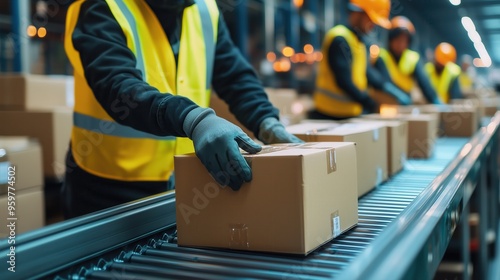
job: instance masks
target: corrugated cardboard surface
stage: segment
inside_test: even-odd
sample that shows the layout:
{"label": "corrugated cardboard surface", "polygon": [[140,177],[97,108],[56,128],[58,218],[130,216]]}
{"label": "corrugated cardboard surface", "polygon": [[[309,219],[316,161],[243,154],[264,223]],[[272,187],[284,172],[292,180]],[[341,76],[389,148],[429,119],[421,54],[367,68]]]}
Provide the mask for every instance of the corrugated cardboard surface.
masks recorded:
{"label": "corrugated cardboard surface", "polygon": [[[42,151],[40,145],[36,140],[25,137],[10,137],[0,136],[0,149],[6,149],[8,160],[11,165],[15,166],[15,189],[20,190],[43,185]],[[4,194],[8,191],[0,189],[0,194]]]}
{"label": "corrugated cardboard surface", "polygon": [[369,122],[373,121],[382,123],[383,125],[387,127],[388,153],[388,170],[389,176],[393,176],[401,170],[402,170],[407,159],[408,149],[408,121],[389,121],[377,120],[355,119],[351,119],[350,122]]}
{"label": "corrugated cardboard surface", "polygon": [[65,156],[69,144],[72,125],[72,110],[68,108],[58,108],[53,110],[27,111],[0,111],[0,136],[29,136],[37,139],[42,147],[44,177],[59,178],[64,174]]}
{"label": "corrugated cardboard surface", "polygon": [[[15,198],[16,196],[15,204],[16,230],[16,235],[45,226],[44,201],[44,194],[42,186],[37,186],[17,191],[16,190]],[[7,210],[8,196],[3,194],[0,198],[0,206],[2,210],[0,213],[0,220],[7,222],[8,214]],[[9,235],[9,229],[6,225],[0,227],[0,239]]]}
{"label": "corrugated cardboard surface", "polygon": [[[271,152],[263,152],[257,155],[245,156],[252,166],[253,178],[251,182],[244,184],[239,191],[233,191],[229,187],[221,188],[210,176],[197,157],[193,155],[175,156],[176,178],[176,195],[178,242],[180,246],[214,247],[244,250],[299,254],[306,254],[333,238],[334,234],[340,234],[357,224],[356,151],[353,143],[317,143],[291,147]],[[334,228],[334,220],[340,223],[338,228]]]}
{"label": "corrugated cardboard surface", "polygon": [[482,98],[480,99],[481,107],[482,105],[484,111],[484,115],[490,117],[495,115],[500,109],[500,97],[496,96],[498,97]]}
{"label": "corrugated cardboard surface", "polygon": [[402,113],[410,113],[414,114],[427,113],[439,113],[440,119],[438,135],[452,137],[470,137],[477,131],[479,120],[477,109],[471,106],[455,105],[425,105],[421,106],[399,106],[398,111]]}
{"label": "corrugated cardboard surface", "polygon": [[351,124],[343,124],[338,122],[328,121],[315,121],[307,120],[300,124],[287,127],[287,131],[295,135],[306,142],[323,142],[327,141],[348,142],[355,142],[357,146],[358,189],[358,195],[362,196],[384,181],[388,178],[387,161],[387,128],[382,124],[371,123],[361,124],[349,123]]}
{"label": "corrugated cardboard surface", "polygon": [[67,85],[72,83],[72,76],[55,76],[33,75],[4,74],[0,76],[0,103],[0,110],[25,110],[48,109],[61,106],[70,106],[73,104],[69,104],[69,95],[73,94],[72,89]]}
{"label": "corrugated cardboard surface", "polygon": [[402,114],[391,116],[385,116],[378,114],[370,114],[368,115],[363,115],[362,118],[384,120],[399,120],[408,121],[408,158],[428,158],[432,156],[436,140],[438,128],[438,114],[420,114],[416,115],[410,114]]}

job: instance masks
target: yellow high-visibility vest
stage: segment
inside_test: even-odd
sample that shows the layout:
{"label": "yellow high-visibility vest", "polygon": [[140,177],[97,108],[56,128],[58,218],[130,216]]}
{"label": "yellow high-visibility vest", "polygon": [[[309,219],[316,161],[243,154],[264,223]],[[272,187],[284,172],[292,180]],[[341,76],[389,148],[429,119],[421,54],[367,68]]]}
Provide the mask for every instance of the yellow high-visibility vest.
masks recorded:
{"label": "yellow high-visibility vest", "polygon": [[363,109],[361,104],[353,100],[338,86],[335,78],[335,74],[330,67],[329,62],[329,48],[334,39],[338,36],[345,38],[348,46],[352,54],[352,64],[351,74],[354,85],[361,91],[366,91],[368,85],[366,73],[367,71],[367,53],[365,44],[350,30],[346,27],[342,25],[338,25],[327,32],[322,47],[324,58],[320,63],[316,83],[316,87],[314,96],[315,109],[324,114],[336,117],[353,117],[361,115]]}
{"label": "yellow high-visibility vest", "polygon": [[415,82],[414,76],[414,72],[420,58],[420,56],[417,52],[407,49],[403,53],[398,64],[392,54],[388,50],[381,48],[379,56],[382,60],[386,66],[392,81],[400,88],[407,93],[410,94],[414,86]]}
{"label": "yellow high-visibility vest", "polygon": [[432,85],[435,90],[438,94],[439,99],[445,104],[449,103],[450,95],[449,91],[453,82],[458,78],[461,72],[461,68],[454,63],[450,62],[446,64],[442,72],[439,75],[437,72],[434,63],[428,62],[425,66],[426,71],[428,74]]}
{"label": "yellow high-visibility vest", "polygon": [[459,77],[460,88],[465,91],[469,91],[473,89],[474,82],[467,72],[462,71]]}
{"label": "yellow high-visibility vest", "polygon": [[[66,25],[65,48],[68,57],[74,68],[75,88],[75,97],[74,120],[71,139],[72,152],[76,162],[81,168],[90,173],[104,178],[127,181],[165,181],[169,179],[174,169],[174,154],[181,154],[195,151],[192,143],[188,138],[162,137],[136,130],[130,127],[119,124],[109,116],[96,99],[86,80],[79,52],[73,46],[72,35],[79,16],[81,4],[85,1],[77,1],[70,6],[67,15]],[[137,63],[136,68],[142,72],[143,80],[163,93],[168,93],[185,96],[200,106],[208,108],[210,97],[210,89],[218,27],[219,13],[215,0],[196,0],[194,4],[184,9],[182,20],[182,30],[177,64],[170,44],[157,17],[145,1],[133,0],[105,0],[125,35],[128,47],[135,55]],[[117,102],[123,111],[133,113],[127,102],[118,100]]]}

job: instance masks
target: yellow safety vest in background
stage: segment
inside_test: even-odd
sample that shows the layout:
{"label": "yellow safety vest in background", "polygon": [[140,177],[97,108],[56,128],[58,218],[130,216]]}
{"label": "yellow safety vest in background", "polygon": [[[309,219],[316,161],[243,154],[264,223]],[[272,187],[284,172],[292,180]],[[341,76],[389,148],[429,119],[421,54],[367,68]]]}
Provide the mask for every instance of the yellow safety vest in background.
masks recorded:
{"label": "yellow safety vest in background", "polygon": [[420,55],[416,52],[408,49],[404,51],[398,63],[396,61],[393,56],[388,50],[381,48],[379,56],[383,61],[388,71],[392,81],[400,88],[407,93],[410,94],[414,86],[414,72],[420,58]]}
{"label": "yellow safety vest in background", "polygon": [[[192,142],[188,138],[160,137],[118,124],[109,116],[96,99],[84,76],[84,72],[79,53],[73,46],[72,35],[79,16],[81,4],[85,1],[76,1],[68,10],[66,25],[65,50],[74,69],[75,85],[75,97],[74,120],[71,139],[72,153],[78,165],[87,172],[105,178],[127,181],[165,181],[169,179],[174,169],[174,154],[180,154],[194,151]],[[133,0],[107,0],[110,10],[125,34],[128,48],[135,54],[137,63],[136,68],[141,70],[144,81],[161,92],[182,95],[192,100],[201,107],[209,106],[211,79],[215,52],[219,15],[215,0],[196,0],[196,4],[186,7],[183,14],[179,53],[177,66],[171,46],[158,19],[145,1]],[[117,100],[115,109],[123,111],[124,118],[129,113],[133,114],[133,105],[130,100]]]}
{"label": "yellow safety vest in background", "polygon": [[335,78],[335,74],[330,67],[329,62],[329,49],[334,39],[338,36],[345,38],[352,54],[352,79],[355,86],[362,91],[366,91],[368,85],[366,73],[367,71],[367,53],[365,44],[359,40],[357,36],[350,30],[346,27],[342,25],[338,25],[327,32],[322,47],[322,51],[324,55],[324,59],[320,62],[318,72],[314,97],[316,110],[324,114],[337,117],[353,117],[361,115],[363,109],[361,104],[353,100],[338,86]]}
{"label": "yellow safety vest in background", "polygon": [[467,72],[462,71],[459,77],[459,81],[461,90],[464,91],[468,91],[473,90],[474,82]]}
{"label": "yellow safety vest in background", "polygon": [[449,103],[450,97],[449,91],[452,83],[458,78],[461,72],[461,68],[454,63],[450,62],[446,64],[440,76],[437,72],[434,63],[428,62],[425,66],[426,71],[428,74],[432,85],[438,94],[440,101],[446,104]]}

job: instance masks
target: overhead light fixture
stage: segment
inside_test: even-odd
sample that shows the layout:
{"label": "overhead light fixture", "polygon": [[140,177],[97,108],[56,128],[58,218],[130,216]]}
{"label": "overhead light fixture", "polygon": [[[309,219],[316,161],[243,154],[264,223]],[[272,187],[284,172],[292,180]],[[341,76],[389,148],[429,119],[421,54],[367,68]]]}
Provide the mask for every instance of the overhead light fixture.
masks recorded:
{"label": "overhead light fixture", "polygon": [[461,0],[450,0],[450,3],[455,6],[457,6],[461,4]]}
{"label": "overhead light fixture", "polygon": [[473,21],[470,17],[462,17],[461,22],[463,26],[467,32],[469,37],[473,43],[476,50],[479,55],[481,63],[480,64],[478,59],[476,62],[478,62],[473,65],[482,65],[479,67],[490,67],[492,63],[491,57],[489,55],[482,40],[480,35],[477,31]]}

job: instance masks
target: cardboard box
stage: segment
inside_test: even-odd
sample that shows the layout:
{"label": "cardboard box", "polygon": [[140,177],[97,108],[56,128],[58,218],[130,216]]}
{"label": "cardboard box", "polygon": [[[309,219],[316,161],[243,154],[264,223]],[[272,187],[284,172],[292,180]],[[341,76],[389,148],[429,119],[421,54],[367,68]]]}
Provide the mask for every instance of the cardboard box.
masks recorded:
{"label": "cardboard box", "polygon": [[54,76],[32,75],[5,74],[0,76],[0,106],[0,110],[28,110],[51,109],[55,107],[66,106],[72,107],[74,102],[73,91],[73,76]]}
{"label": "cardboard box", "polygon": [[480,101],[480,105],[483,109],[484,113],[484,116],[491,117],[495,115],[500,109],[500,97],[496,96],[498,97],[481,98]]}
{"label": "cardboard box", "polygon": [[388,178],[387,161],[387,129],[384,125],[372,123],[370,124],[358,124],[354,123],[346,124],[330,121],[316,121],[306,120],[303,123],[287,127],[287,131],[295,135],[299,138],[307,142],[323,142],[327,141],[344,142],[355,142],[357,147],[358,189],[358,196],[362,196],[384,181]]}
{"label": "cardboard box", "polygon": [[53,110],[27,111],[0,111],[0,136],[28,136],[37,139],[42,147],[44,176],[57,179],[62,178],[65,168],[65,158],[69,144],[72,126],[72,110],[69,108],[58,108]]}
{"label": "cardboard box", "polygon": [[[45,226],[44,195],[43,190],[41,186],[40,186],[15,191],[15,216],[18,220],[15,220],[15,233],[16,235]],[[8,205],[8,195],[0,195],[0,220],[8,222],[7,218],[11,217],[8,213],[7,209]],[[10,235],[10,228],[5,225],[0,228],[0,239]]]}
{"label": "cardboard box", "polygon": [[400,120],[402,121],[394,121],[374,120],[360,119],[357,118],[348,120],[351,122],[363,123],[370,122],[377,122],[382,124],[387,127],[387,136],[388,148],[387,146],[388,154],[388,172],[389,176],[393,176],[401,170],[402,170],[407,159],[408,149],[408,121]]}
{"label": "cardboard box", "polygon": [[384,120],[389,120],[408,121],[408,158],[430,158],[433,154],[435,144],[436,140],[439,121],[437,114],[420,114],[416,115],[410,114],[382,115],[378,114],[369,114],[361,116],[367,119]]}
{"label": "cardboard box", "polygon": [[[8,165],[12,165],[15,169],[15,184],[14,186],[17,191],[29,188],[43,185],[42,151],[40,145],[35,139],[31,139],[27,137],[8,137],[0,136],[0,149],[4,149],[7,155]],[[0,188],[0,195],[7,194],[7,188]]]}
{"label": "cardboard box", "polygon": [[262,152],[256,155],[244,155],[252,167],[253,178],[251,182],[245,183],[239,191],[233,191],[229,187],[221,188],[212,178],[196,156],[192,155],[175,156],[176,176],[176,206],[178,241],[179,246],[213,247],[252,251],[262,251],[305,255],[342,233],[356,225],[358,221],[356,179],[356,149],[354,143],[310,143],[301,145],[287,145],[265,146]]}
{"label": "cardboard box", "polygon": [[480,124],[480,120],[484,117],[485,117],[485,108],[481,103],[479,99],[454,99],[450,101],[450,104],[454,106],[459,106],[469,108],[473,108],[476,110],[478,121]]}
{"label": "cardboard box", "polygon": [[470,137],[475,134],[478,129],[479,121],[477,109],[473,107],[460,105],[424,105],[420,106],[398,106],[398,112],[415,114],[438,113],[440,118],[438,134],[439,136],[458,137]]}

